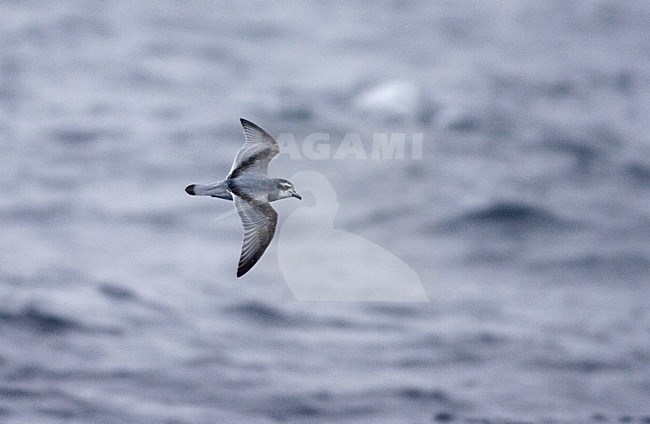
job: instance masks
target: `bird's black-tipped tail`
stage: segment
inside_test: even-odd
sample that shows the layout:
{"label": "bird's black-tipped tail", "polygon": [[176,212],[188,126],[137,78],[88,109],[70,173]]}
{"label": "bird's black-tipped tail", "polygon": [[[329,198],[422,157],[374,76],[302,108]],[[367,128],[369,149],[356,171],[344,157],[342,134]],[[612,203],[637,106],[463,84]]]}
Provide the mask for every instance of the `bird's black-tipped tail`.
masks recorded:
{"label": "bird's black-tipped tail", "polygon": [[224,183],[224,181],[214,183],[205,185],[201,184],[193,184],[186,187],[185,190],[189,195],[204,196],[209,196],[221,198],[227,200],[233,200],[231,193],[229,191],[227,184]]}

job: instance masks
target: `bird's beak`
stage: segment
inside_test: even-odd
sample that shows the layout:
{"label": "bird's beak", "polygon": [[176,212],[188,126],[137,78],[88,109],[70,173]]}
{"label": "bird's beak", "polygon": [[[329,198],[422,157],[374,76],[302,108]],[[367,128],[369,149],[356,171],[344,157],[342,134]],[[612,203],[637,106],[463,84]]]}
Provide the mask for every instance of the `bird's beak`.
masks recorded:
{"label": "bird's beak", "polygon": [[294,192],[291,193],[292,197],[295,197],[299,199],[300,200],[302,200],[302,198],[298,193]]}

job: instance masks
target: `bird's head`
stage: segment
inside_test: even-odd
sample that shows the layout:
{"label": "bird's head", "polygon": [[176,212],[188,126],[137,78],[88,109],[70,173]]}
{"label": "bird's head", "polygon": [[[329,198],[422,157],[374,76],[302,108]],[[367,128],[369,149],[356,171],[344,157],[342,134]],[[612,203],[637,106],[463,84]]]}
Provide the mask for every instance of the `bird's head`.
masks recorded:
{"label": "bird's head", "polygon": [[283,179],[276,179],[276,185],[277,199],[281,199],[291,197],[295,197],[301,200],[302,198],[296,191],[294,185],[290,181]]}

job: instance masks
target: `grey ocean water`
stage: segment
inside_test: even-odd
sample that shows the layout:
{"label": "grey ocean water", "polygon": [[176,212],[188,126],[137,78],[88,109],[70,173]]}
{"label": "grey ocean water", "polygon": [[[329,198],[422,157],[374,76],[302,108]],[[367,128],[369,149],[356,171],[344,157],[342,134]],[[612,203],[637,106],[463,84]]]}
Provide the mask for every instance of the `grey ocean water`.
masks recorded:
{"label": "grey ocean water", "polygon": [[[73,1],[45,2],[13,0],[0,2],[0,423],[422,423],[445,420],[551,422],[618,421],[647,422],[650,418],[650,137],[650,3],[643,1],[436,2],[424,1],[277,2]],[[329,133],[334,150],[347,133],[357,133],[369,147],[373,133],[423,134],[422,160],[364,160],[353,155],[343,160],[298,160],[282,154],[271,165],[271,174],[287,178],[301,170],[324,174],[338,196],[336,227],[388,249],[418,273],[431,303],[300,302],[295,299],[279,271],[277,239],[249,275],[235,279],[241,236],[239,221],[227,201],[186,196],[185,185],[223,178],[243,140],[238,117],[247,117],[274,134],[291,133],[298,141],[315,132]],[[282,222],[302,204],[286,200],[275,203]],[[309,187],[297,187],[309,203]],[[368,267],[367,279],[378,278],[377,271]]]}

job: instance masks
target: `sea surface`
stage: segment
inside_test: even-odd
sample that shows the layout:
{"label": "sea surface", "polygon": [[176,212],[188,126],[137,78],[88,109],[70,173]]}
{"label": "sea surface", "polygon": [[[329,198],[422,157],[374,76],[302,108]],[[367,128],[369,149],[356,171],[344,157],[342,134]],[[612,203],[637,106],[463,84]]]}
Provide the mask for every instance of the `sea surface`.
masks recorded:
{"label": "sea surface", "polygon": [[[645,1],[227,1],[7,1],[0,2],[0,423],[426,423],[430,422],[507,423],[650,422],[650,3]],[[330,155],[282,154],[270,164],[271,175],[287,178],[304,171],[322,175],[337,197],[333,225],[343,240],[367,241],[417,275],[429,302],[300,301],[278,259],[299,256],[302,244],[276,239],[260,261],[244,278],[235,278],[242,232],[231,202],[186,196],[185,185],[223,179],[243,138],[238,117],[245,116],[274,135],[293,136],[299,149],[310,134],[327,134]],[[328,207],[313,196],[314,187],[297,186],[304,203],[289,199],[273,203],[283,225],[305,207]],[[406,155],[371,157],[375,134],[405,134]],[[356,281],[369,284],[386,276],[382,265],[368,258],[350,263]],[[313,242],[326,254],[356,254],[343,243],[320,240],[316,231]],[[325,260],[304,281],[332,270]],[[413,137],[422,139],[422,155],[411,153]],[[349,143],[355,133],[362,144]]]}

